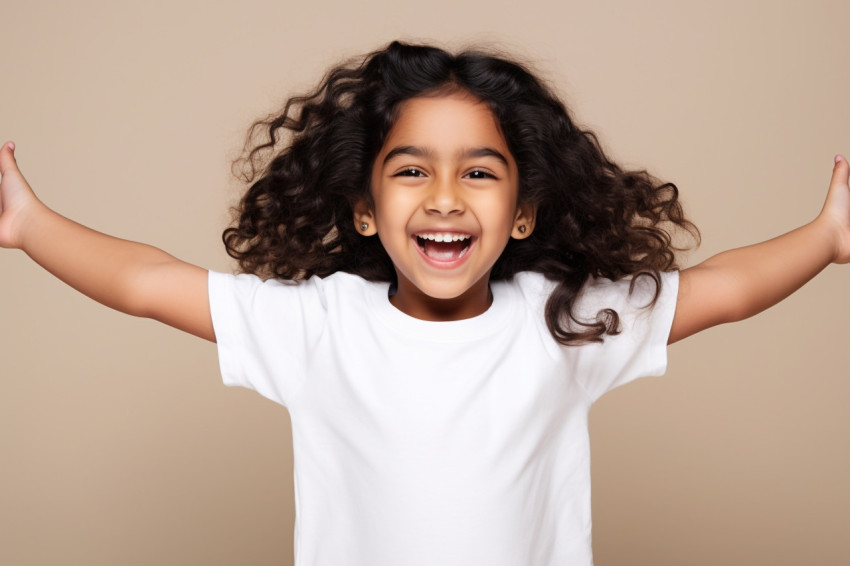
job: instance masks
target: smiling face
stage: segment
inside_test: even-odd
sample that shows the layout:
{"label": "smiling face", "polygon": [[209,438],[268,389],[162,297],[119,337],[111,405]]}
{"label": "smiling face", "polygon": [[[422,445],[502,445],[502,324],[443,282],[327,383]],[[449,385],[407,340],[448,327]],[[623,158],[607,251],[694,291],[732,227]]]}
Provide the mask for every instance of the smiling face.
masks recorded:
{"label": "smiling face", "polygon": [[511,237],[524,238],[531,234],[533,227],[533,209],[518,204],[518,169],[492,113],[486,104],[466,93],[459,92],[443,96],[417,97],[402,103],[399,115],[374,163],[371,180],[372,206],[363,201],[355,205],[355,224],[363,235],[377,234],[394,265],[398,278],[398,289],[390,301],[406,314],[426,320],[455,320],[475,316],[486,311],[492,301],[488,284],[490,271]]}

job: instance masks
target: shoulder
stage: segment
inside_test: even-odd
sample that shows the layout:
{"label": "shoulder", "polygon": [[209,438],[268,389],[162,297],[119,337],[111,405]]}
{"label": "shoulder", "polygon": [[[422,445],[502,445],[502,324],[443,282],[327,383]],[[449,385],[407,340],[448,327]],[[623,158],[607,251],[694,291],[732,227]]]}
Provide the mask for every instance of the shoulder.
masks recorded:
{"label": "shoulder", "polygon": [[368,294],[375,285],[356,275],[339,272],[326,277],[314,277],[301,281],[270,279],[264,280],[253,274],[229,274],[210,271],[209,280],[210,303],[214,309],[229,308],[253,312],[261,316],[272,316],[274,312],[279,310],[312,312],[327,311],[330,305],[354,301]]}
{"label": "shoulder", "polygon": [[540,273],[527,271],[518,273],[509,280],[502,283],[514,291],[515,296],[530,304],[545,304],[551,294],[557,286],[557,282],[553,281]]}
{"label": "shoulder", "polygon": [[244,273],[232,274],[210,271],[209,276],[210,285],[225,290],[238,290],[244,292],[279,294],[293,293],[333,291],[335,289],[349,289],[366,288],[371,284],[359,276],[347,273],[340,272],[324,277],[314,276],[305,280],[296,281],[280,279],[263,279],[256,275]]}
{"label": "shoulder", "polygon": [[660,272],[657,279],[649,273],[641,274],[617,280],[613,280],[602,278],[590,278],[581,289],[577,303],[580,308],[611,308],[642,309],[659,304],[666,304],[672,300],[674,304],[678,286],[678,271]]}
{"label": "shoulder", "polygon": [[[661,272],[657,281],[649,275],[642,275],[615,280],[591,277],[582,287],[577,298],[577,307],[591,309],[607,308],[627,307],[642,308],[652,305],[657,290],[659,291],[658,302],[675,301],[678,284],[678,270],[669,272]],[[503,284],[515,289],[525,300],[531,303],[545,302],[558,285],[558,282],[548,278],[542,274],[534,272],[521,272]]]}
{"label": "shoulder", "polygon": [[[579,291],[568,315],[569,324],[597,321],[602,316],[615,313],[620,321],[621,330],[629,331],[644,326],[666,326],[675,312],[678,289],[678,271],[660,272],[657,279],[649,274],[614,280],[603,278],[589,278]],[[558,282],[534,272],[522,272],[507,283],[515,289],[515,293],[541,318],[545,318],[545,310],[548,299],[558,286]]]}

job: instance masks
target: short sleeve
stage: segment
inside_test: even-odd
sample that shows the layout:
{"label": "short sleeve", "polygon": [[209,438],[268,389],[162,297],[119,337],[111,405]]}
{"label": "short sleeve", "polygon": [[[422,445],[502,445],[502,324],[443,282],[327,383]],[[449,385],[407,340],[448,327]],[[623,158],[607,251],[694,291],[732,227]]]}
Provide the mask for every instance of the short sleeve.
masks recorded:
{"label": "short sleeve", "polygon": [[656,290],[656,283],[651,277],[641,276],[633,281],[629,280],[616,281],[598,280],[584,288],[578,302],[577,314],[584,320],[595,320],[600,310],[609,309],[616,311],[620,321],[620,334],[605,337],[604,342],[577,347],[578,353],[569,357],[576,377],[593,402],[612,389],[641,377],[663,375],[667,366],[667,343],[675,312],[678,289],[678,272],[662,272],[660,294],[653,305],[652,300]]}
{"label": "short sleeve", "polygon": [[286,405],[304,382],[306,361],[312,346],[321,334],[326,316],[321,280],[316,278],[298,284],[274,280],[264,281],[253,275],[233,275],[209,272],[209,290],[211,314],[216,337],[221,374],[225,385],[247,387],[276,402]]}

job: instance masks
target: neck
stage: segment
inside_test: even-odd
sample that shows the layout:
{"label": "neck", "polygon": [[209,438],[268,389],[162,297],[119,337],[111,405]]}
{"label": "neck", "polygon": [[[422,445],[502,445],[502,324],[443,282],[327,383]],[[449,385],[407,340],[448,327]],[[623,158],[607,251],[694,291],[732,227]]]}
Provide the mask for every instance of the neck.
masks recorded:
{"label": "neck", "polygon": [[474,286],[458,297],[443,299],[431,297],[407,282],[400,280],[396,294],[389,298],[393,306],[411,317],[428,321],[453,321],[471,318],[482,314],[488,310],[493,300],[489,285],[485,279],[484,284]]}

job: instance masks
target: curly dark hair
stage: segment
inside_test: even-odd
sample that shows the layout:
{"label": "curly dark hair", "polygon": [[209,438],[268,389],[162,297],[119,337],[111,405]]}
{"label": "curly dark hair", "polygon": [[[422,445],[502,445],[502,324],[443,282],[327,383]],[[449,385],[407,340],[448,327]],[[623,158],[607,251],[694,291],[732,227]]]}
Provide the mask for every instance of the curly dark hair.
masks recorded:
{"label": "curly dark hair", "polygon": [[661,290],[661,272],[676,269],[673,233],[683,231],[699,240],[697,228],[685,218],[675,185],[660,182],[644,171],[625,171],[606,156],[594,133],[576,127],[563,103],[523,65],[496,55],[475,50],[453,54],[431,46],[393,42],[385,48],[332,68],[313,92],[289,99],[280,113],[252,125],[243,157],[236,162],[245,181],[251,184],[235,211],[237,219],[222,235],[228,254],[238,260],[241,270],[264,277],[298,280],[345,271],[373,281],[395,281],[396,272],[378,238],[365,238],[355,231],[352,205],[364,198],[370,201],[370,179],[373,163],[398,116],[400,104],[411,97],[463,90],[485,102],[495,116],[519,170],[519,201],[537,207],[535,229],[529,238],[510,241],[491,271],[491,280],[506,279],[521,271],[535,271],[558,283],[546,305],[545,319],[553,337],[563,345],[601,341],[604,335],[619,333],[619,317],[612,309],[601,310],[594,321],[578,320],[572,311],[581,287],[593,276],[611,279],[650,277],[655,281],[655,302]]}

